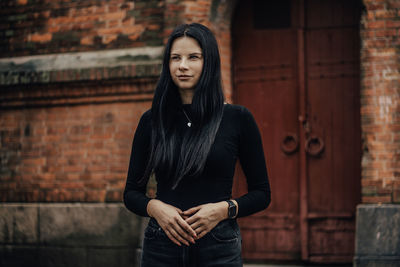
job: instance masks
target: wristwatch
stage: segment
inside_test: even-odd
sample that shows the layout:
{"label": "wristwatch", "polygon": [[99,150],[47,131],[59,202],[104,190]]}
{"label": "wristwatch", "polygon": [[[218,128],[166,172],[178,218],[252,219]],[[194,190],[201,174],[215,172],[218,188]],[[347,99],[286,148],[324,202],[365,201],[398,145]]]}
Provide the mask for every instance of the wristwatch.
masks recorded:
{"label": "wristwatch", "polygon": [[228,218],[231,219],[235,218],[237,214],[237,208],[233,201],[229,200],[226,200],[226,202],[227,202],[229,206],[228,207]]}

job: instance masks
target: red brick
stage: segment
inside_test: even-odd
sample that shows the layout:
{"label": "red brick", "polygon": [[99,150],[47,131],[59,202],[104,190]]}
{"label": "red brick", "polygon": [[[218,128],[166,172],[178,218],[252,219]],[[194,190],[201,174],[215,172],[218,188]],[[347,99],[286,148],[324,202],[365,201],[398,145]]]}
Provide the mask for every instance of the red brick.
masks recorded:
{"label": "red brick", "polygon": [[17,186],[17,183],[15,182],[10,182],[8,183],[0,183],[0,188],[1,192],[3,190],[15,190]]}
{"label": "red brick", "polygon": [[386,27],[389,28],[398,28],[396,29],[400,28],[400,20],[387,20],[386,23]]}
{"label": "red brick", "polygon": [[380,19],[385,18],[383,19],[390,18],[395,18],[396,16],[396,12],[395,10],[385,9],[383,10],[376,10],[375,13],[375,17],[378,19]]}
{"label": "red brick", "polygon": [[396,0],[391,0],[393,1],[388,1],[387,4],[387,8],[389,9],[393,9],[391,8],[396,9],[394,8],[400,9],[400,2]]}
{"label": "red brick", "polygon": [[82,178],[81,175],[82,174],[76,173],[67,173],[66,175],[68,180],[78,180]]}
{"label": "red brick", "polygon": [[92,182],[85,182],[85,188],[90,189],[105,189],[107,187],[107,183],[99,181],[96,181]]}
{"label": "red brick", "polygon": [[119,191],[107,191],[106,197],[105,201],[108,202],[122,202],[123,200],[123,193],[120,189]]}
{"label": "red brick", "polygon": [[377,29],[386,27],[385,26],[385,21],[383,20],[379,20],[381,21],[370,21],[366,24],[366,28],[373,29]]}
{"label": "red brick", "polygon": [[40,189],[53,189],[58,187],[58,185],[54,183],[50,182],[41,182],[38,184]]}
{"label": "red brick", "polygon": [[383,3],[380,4],[376,3],[369,3],[365,5],[367,10],[369,11],[370,9],[371,11],[378,10],[383,10],[385,7]]}
{"label": "red brick", "polygon": [[87,167],[87,170],[90,172],[102,172],[107,171],[108,167],[109,166],[107,166],[103,164],[104,165],[96,165]]}
{"label": "red brick", "polygon": [[393,195],[392,193],[393,197],[393,202],[396,203],[400,203],[400,189],[395,189],[397,190],[393,190]]}
{"label": "red brick", "polygon": [[88,202],[104,202],[105,200],[106,190],[87,190],[85,193],[85,201]]}
{"label": "red brick", "polygon": [[85,168],[84,166],[78,166],[75,165],[71,166],[64,166],[63,169],[64,167],[64,172],[68,172],[66,173],[73,172],[83,172]]}
{"label": "red brick", "polygon": [[392,29],[388,30],[379,30],[375,32],[376,37],[384,37],[397,36],[397,30],[395,29]]}
{"label": "red brick", "polygon": [[102,173],[91,173],[90,176],[92,179],[93,180],[105,180],[107,176],[106,174],[101,172]]}
{"label": "red brick", "polygon": [[29,165],[40,166],[45,164],[46,162],[46,158],[42,157],[38,158],[31,158],[23,159],[22,162],[24,165]]}
{"label": "red brick", "polygon": [[392,199],[391,200],[391,195],[387,195],[389,196],[362,196],[362,203],[378,203],[376,204],[383,203],[391,203]]}
{"label": "red brick", "polygon": [[54,180],[55,178],[55,174],[53,173],[43,173],[41,174],[37,177],[41,180]]}
{"label": "red brick", "polygon": [[73,182],[63,182],[59,184],[59,187],[65,189],[84,189],[84,183],[81,181],[77,181]]}
{"label": "red brick", "polygon": [[361,182],[362,186],[365,187],[369,186],[380,187],[382,186],[382,180],[376,180],[366,179],[362,179]]}
{"label": "red brick", "polygon": [[[103,16],[100,18],[103,20],[116,20],[120,19],[122,20],[126,15],[126,11],[118,11],[115,9],[110,10],[110,6],[109,9],[109,11],[112,13],[107,13]],[[115,11],[117,12],[114,12]]]}
{"label": "red brick", "polygon": [[70,201],[83,202],[85,201],[85,192],[83,191],[70,191],[70,199],[66,201]]}

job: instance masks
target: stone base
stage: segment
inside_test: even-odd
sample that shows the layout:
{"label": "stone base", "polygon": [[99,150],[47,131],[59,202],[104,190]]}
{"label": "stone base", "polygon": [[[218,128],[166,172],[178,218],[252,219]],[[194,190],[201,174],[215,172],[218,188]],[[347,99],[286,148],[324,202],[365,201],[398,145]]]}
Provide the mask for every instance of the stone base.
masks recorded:
{"label": "stone base", "polygon": [[354,263],[354,267],[400,267],[400,205],[387,204],[383,205],[373,204],[372,205],[362,204],[357,207],[356,230],[356,241]]}
{"label": "stone base", "polygon": [[11,204],[1,203],[0,208],[0,254],[0,266],[31,266],[52,267],[56,266],[97,267],[116,267],[125,266],[134,267],[138,264],[136,251],[141,245],[142,219],[128,211],[123,204],[107,204],[103,203],[93,204],[40,204]]}

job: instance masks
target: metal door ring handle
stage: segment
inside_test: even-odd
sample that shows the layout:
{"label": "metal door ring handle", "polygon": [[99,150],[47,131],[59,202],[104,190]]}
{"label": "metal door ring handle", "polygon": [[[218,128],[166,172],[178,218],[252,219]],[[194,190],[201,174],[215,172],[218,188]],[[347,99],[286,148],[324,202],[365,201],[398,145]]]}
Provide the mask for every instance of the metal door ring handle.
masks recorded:
{"label": "metal door ring handle", "polygon": [[288,155],[295,153],[298,149],[299,145],[298,138],[296,134],[295,134],[290,133],[286,135],[281,144],[281,148],[284,153]]}
{"label": "metal door ring handle", "polygon": [[311,156],[317,157],[321,155],[324,150],[324,144],[323,140],[320,137],[314,136],[308,138],[305,145],[305,149],[308,155],[309,154]]}

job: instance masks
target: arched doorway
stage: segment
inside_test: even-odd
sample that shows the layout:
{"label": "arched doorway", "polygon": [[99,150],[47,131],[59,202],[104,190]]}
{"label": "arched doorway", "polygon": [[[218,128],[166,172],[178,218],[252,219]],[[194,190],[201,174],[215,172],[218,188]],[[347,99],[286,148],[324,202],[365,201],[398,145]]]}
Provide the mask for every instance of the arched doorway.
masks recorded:
{"label": "arched doorway", "polygon": [[[304,261],[327,263],[343,263],[352,261],[354,251],[355,209],[360,200],[360,166],[361,152],[359,92],[360,88],[359,53],[359,29],[360,9],[358,1],[340,0],[293,0],[265,1],[239,1],[232,24],[234,101],[249,108],[254,115],[262,133],[272,192],[272,203],[268,210],[247,218],[239,219],[243,237],[243,255],[245,259]],[[245,192],[245,182],[240,172],[234,191],[238,194]]]}

